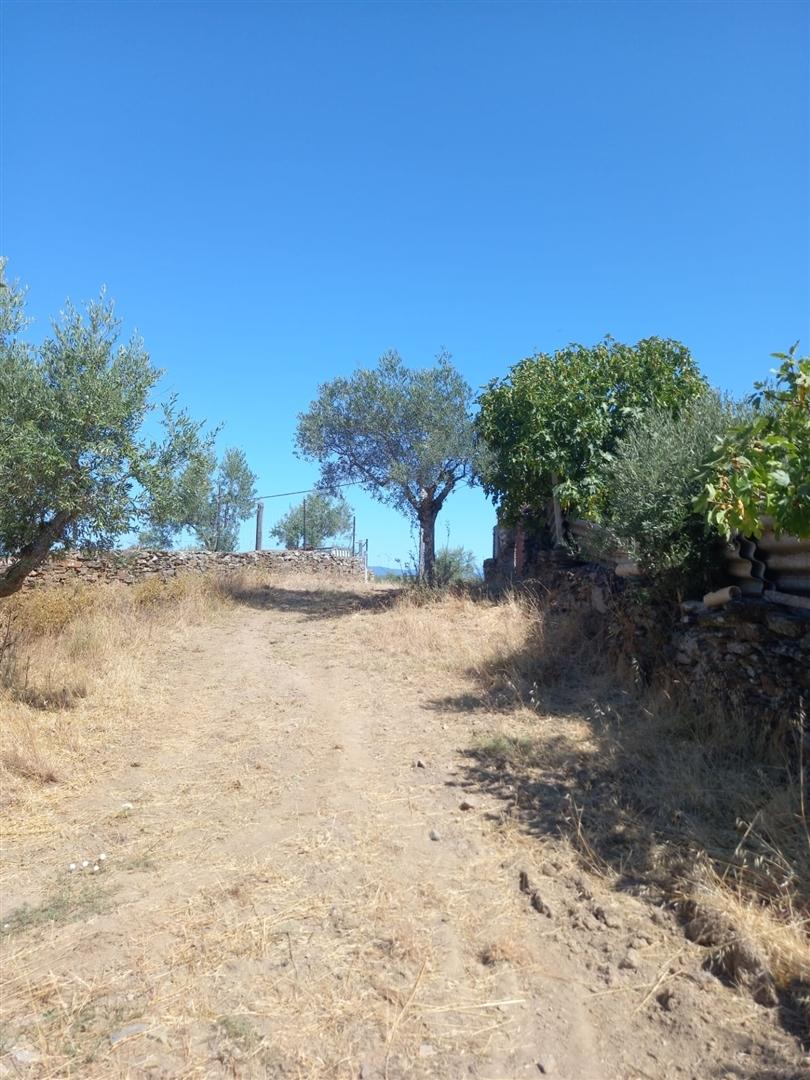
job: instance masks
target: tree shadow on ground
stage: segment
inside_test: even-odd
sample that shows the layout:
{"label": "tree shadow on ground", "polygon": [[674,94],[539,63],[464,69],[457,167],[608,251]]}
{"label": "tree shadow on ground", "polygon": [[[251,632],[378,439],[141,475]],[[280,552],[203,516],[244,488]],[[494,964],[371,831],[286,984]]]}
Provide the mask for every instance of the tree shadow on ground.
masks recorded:
{"label": "tree shadow on ground", "polygon": [[389,609],[396,601],[401,591],[396,589],[373,591],[366,591],[320,586],[309,588],[290,588],[268,584],[247,586],[234,584],[227,587],[227,595],[237,603],[256,609],[280,611],[299,615],[308,619],[327,620],[351,615],[360,612],[382,612]]}
{"label": "tree shadow on ground", "polygon": [[436,603],[437,598],[450,594],[462,595],[477,599],[492,596],[491,591],[479,584],[453,586],[448,589],[433,589],[416,585],[394,585],[364,589],[341,584],[339,579],[333,587],[320,580],[311,587],[269,583],[246,583],[225,580],[223,585],[226,595],[239,604],[258,609],[272,609],[301,615],[308,618],[328,620],[361,612],[381,613],[389,610],[405,599],[416,605]]}
{"label": "tree shadow on ground", "polygon": [[[593,869],[604,872],[616,888],[662,903],[674,903],[685,881],[696,880],[708,864],[726,869],[729,879],[776,906],[799,905],[799,914],[810,915],[810,862],[802,829],[786,810],[789,788],[784,765],[768,764],[742,752],[731,731],[723,733],[734,717],[699,718],[671,700],[657,700],[609,670],[598,638],[586,632],[575,649],[568,639],[570,630],[562,626],[558,640],[545,627],[543,640],[529,641],[511,656],[499,656],[468,673],[474,687],[459,695],[432,700],[425,707],[441,712],[485,713],[510,720],[503,733],[464,748],[465,763],[452,783],[468,793],[487,793],[503,805],[493,818],[516,820],[524,831],[536,836],[566,838]],[[806,1045],[810,1032],[800,999],[808,985],[777,991],[781,1026]],[[757,821],[763,826],[743,836],[738,822]],[[785,874],[792,879],[790,896],[781,891]],[[778,816],[768,816],[781,799]],[[760,1075],[791,1076],[791,1071]]]}

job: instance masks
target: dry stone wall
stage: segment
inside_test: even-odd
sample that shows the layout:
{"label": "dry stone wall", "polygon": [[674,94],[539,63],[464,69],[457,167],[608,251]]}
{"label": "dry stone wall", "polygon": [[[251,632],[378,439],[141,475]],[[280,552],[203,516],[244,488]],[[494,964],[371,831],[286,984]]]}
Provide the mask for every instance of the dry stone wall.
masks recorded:
{"label": "dry stone wall", "polygon": [[185,573],[227,573],[257,566],[274,574],[294,571],[315,574],[324,573],[342,578],[362,576],[365,571],[362,559],[341,557],[329,551],[277,550],[243,552],[167,551],[129,549],[95,553],[72,553],[50,559],[29,575],[23,588],[78,582],[120,582],[128,584],[154,577],[166,579]]}
{"label": "dry stone wall", "polygon": [[745,714],[757,722],[766,740],[778,748],[790,749],[800,717],[805,723],[805,740],[810,750],[810,727],[806,726],[810,707],[810,610],[786,608],[761,598],[742,597],[719,608],[708,608],[698,600],[670,606],[652,601],[642,581],[621,578],[603,565],[577,563],[550,552],[534,561],[531,577],[540,583],[540,593],[555,609],[585,611],[598,643],[607,656],[629,661],[641,677],[650,682],[663,678],[702,710],[719,710],[719,715]]}

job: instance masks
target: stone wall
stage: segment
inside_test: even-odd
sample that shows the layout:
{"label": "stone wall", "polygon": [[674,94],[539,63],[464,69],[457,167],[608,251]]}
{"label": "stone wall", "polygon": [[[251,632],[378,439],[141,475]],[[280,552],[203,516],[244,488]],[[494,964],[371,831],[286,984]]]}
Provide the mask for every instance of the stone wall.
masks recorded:
{"label": "stone wall", "polygon": [[703,710],[721,709],[720,715],[742,711],[762,725],[763,732],[783,746],[789,739],[799,717],[810,712],[810,610],[784,608],[764,599],[743,597],[718,608],[709,608],[697,600],[669,606],[653,601],[641,580],[620,578],[605,566],[577,563],[550,552],[534,562],[533,578],[552,609],[585,611],[607,657],[627,659],[646,681],[665,680]]}
{"label": "stone wall", "polygon": [[74,582],[121,582],[129,584],[151,577],[167,579],[186,572],[207,572],[226,573],[253,567],[260,567],[273,573],[291,572],[324,573],[340,577],[356,577],[364,574],[363,559],[340,557],[329,551],[283,550],[254,551],[233,553],[196,551],[162,551],[138,549],[128,549],[96,553],[72,553],[50,559],[29,575],[23,588]]}

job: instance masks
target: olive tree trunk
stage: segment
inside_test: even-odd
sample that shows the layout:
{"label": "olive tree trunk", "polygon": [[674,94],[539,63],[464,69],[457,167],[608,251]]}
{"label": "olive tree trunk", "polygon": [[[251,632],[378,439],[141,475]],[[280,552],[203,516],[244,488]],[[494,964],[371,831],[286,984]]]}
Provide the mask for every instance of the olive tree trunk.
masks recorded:
{"label": "olive tree trunk", "polygon": [[58,541],[74,515],[68,511],[63,511],[56,514],[50,521],[43,524],[37,537],[30,543],[21,549],[16,560],[0,577],[0,598],[8,597],[21,589],[26,577],[46,559],[54,543]]}
{"label": "olive tree trunk", "polygon": [[420,539],[418,576],[420,581],[432,586],[435,582],[435,524],[439,509],[431,498],[420,505],[419,512]]}

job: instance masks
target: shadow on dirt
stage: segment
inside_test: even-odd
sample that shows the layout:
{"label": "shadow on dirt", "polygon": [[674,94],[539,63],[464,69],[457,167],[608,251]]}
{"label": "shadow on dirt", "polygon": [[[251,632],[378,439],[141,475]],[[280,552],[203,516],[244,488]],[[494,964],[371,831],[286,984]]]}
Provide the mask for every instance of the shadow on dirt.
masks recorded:
{"label": "shadow on dirt", "polygon": [[[525,831],[544,838],[549,835],[572,840],[584,857],[598,869],[610,869],[616,876],[617,888],[631,891],[648,890],[655,884],[660,895],[672,877],[656,856],[663,840],[675,841],[679,831],[660,821],[657,828],[640,816],[636,798],[629,799],[622,782],[622,764],[615,753],[603,753],[592,744],[583,745],[581,731],[568,733],[566,727],[581,729],[581,719],[590,720],[587,702],[582,702],[582,712],[554,710],[554,724],[560,728],[556,733],[549,730],[549,721],[542,721],[543,735],[521,737],[499,736],[465,750],[466,762],[456,784],[468,792],[483,791],[503,802],[506,812],[518,820]],[[509,710],[503,703],[497,710],[503,713]]]}
{"label": "shadow on dirt", "polygon": [[[745,738],[733,732],[733,717],[699,717],[672,701],[637,691],[600,666],[598,642],[592,642],[588,664],[568,646],[564,629],[560,642],[534,641],[514,653],[467,674],[473,686],[460,695],[431,700],[424,706],[431,710],[511,716],[508,732],[462,749],[466,760],[452,784],[471,794],[485,792],[503,805],[493,819],[515,821],[530,835],[568,839],[588,866],[609,876],[616,889],[672,905],[683,893],[683,883],[696,878],[710,864],[760,900],[810,916],[810,861],[795,796],[799,786],[781,763],[768,764],[745,749]],[[774,1003],[782,1027],[806,1046],[810,1028],[802,1001],[810,986],[799,984],[777,992]],[[774,1060],[775,1069],[755,1075],[782,1079],[795,1075],[791,1067]],[[729,1067],[719,1075],[742,1076]],[[740,821],[758,825],[746,832]]]}
{"label": "shadow on dirt", "polygon": [[396,601],[402,590],[393,589],[382,591],[366,591],[319,587],[311,589],[291,588],[267,584],[256,586],[246,586],[233,585],[228,588],[228,595],[239,604],[258,609],[271,609],[300,615],[310,619],[333,619],[363,611],[380,612],[389,609]]}

